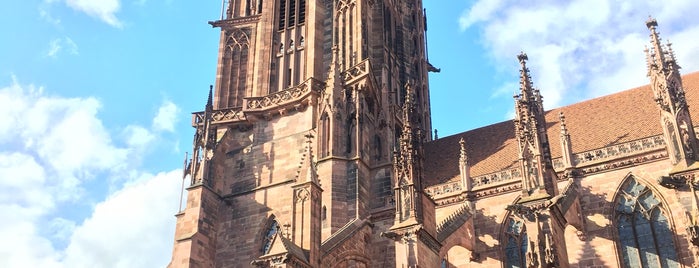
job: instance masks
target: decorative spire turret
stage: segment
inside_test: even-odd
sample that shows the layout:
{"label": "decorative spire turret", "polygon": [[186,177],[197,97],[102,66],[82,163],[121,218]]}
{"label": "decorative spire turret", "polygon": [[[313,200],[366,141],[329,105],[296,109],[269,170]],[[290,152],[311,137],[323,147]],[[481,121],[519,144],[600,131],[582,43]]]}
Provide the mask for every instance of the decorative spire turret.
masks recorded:
{"label": "decorative spire turret", "polygon": [[517,57],[521,67],[520,72],[520,83],[521,97],[526,100],[532,98],[533,84],[530,75],[529,70],[526,65],[528,58],[527,53],[521,52]]}
{"label": "decorative spire turret", "polygon": [[423,135],[414,99],[415,89],[410,82],[405,85],[407,93],[402,111],[402,134],[399,139],[400,148],[394,152],[394,175],[395,219],[392,227],[381,235],[395,241],[395,249],[398,255],[406,253],[409,255],[404,258],[396,259],[396,267],[418,267],[419,263],[429,267],[436,267],[438,258],[436,254],[442,245],[437,240],[435,203],[423,190],[422,179],[423,157]]}
{"label": "decorative spire turret", "polygon": [[315,184],[320,185],[315,164],[313,163],[312,144],[313,135],[309,133],[309,134],[305,135],[306,139],[307,139],[306,152],[303,156],[303,158],[297,177],[297,182],[301,183],[302,182],[311,182]]}
{"label": "decorative spire turret", "polygon": [[189,171],[191,176],[191,184],[194,185],[204,183],[211,184],[209,163],[213,156],[213,151],[216,145],[216,128],[211,124],[212,120],[213,107],[212,102],[212,94],[213,86],[210,85],[209,93],[202,119],[195,125],[196,131],[194,136],[192,158]]}
{"label": "decorative spire turret", "polygon": [[472,181],[470,177],[470,166],[469,166],[467,153],[465,145],[465,141],[462,137],[459,142],[460,146],[460,150],[459,167],[463,188],[468,192],[472,191],[473,186]]}
{"label": "decorative spire turret", "polygon": [[650,30],[651,46],[650,51],[647,47],[645,50],[647,57],[648,64],[650,73],[652,69],[668,70],[673,69],[680,69],[679,65],[677,65],[675,58],[674,53],[671,48],[671,43],[668,42],[666,46],[662,45],[661,40],[659,34],[656,30],[658,23],[654,18],[650,17],[646,22],[646,27]]}
{"label": "decorative spire turret", "polygon": [[209,112],[209,113],[213,111],[213,98],[212,94],[213,90],[213,85],[210,85],[209,94],[208,92],[207,102],[205,108],[205,112]]}
{"label": "decorative spire turret", "polygon": [[407,93],[402,111],[403,123],[402,135],[399,140],[399,151],[394,152],[394,175],[396,179],[395,191],[396,201],[396,222],[402,222],[412,218],[421,223],[423,210],[422,205],[423,201],[421,197],[423,188],[422,181],[422,131],[418,122],[414,100],[414,89],[412,83],[407,83],[405,87]]}
{"label": "decorative spire turret", "polygon": [[566,126],[565,116],[563,112],[559,113],[560,126],[561,130],[560,131],[560,136],[562,155],[563,163],[566,169],[572,168],[574,167],[573,158],[571,139],[570,135]]}
{"label": "decorative spire turret", "polygon": [[519,143],[520,165],[522,172],[522,191],[525,196],[534,195],[537,191],[552,197],[558,193],[555,181],[555,175],[553,168],[548,140],[546,130],[546,123],[544,115],[543,103],[543,99],[540,94],[539,90],[533,88],[533,84],[526,63],[528,59],[527,55],[522,52],[517,57],[521,65],[520,76],[520,93],[514,96],[516,113],[514,121],[516,135]]}
{"label": "decorative spire turret", "polygon": [[686,100],[678,65],[670,44],[662,45],[657,30],[657,21],[650,17],[646,24],[650,32],[650,38],[651,48],[645,50],[647,60],[648,74],[655,100],[661,112],[661,122],[664,132],[664,136],[672,163],[678,165],[673,172],[679,172],[691,166],[697,159],[697,141]]}

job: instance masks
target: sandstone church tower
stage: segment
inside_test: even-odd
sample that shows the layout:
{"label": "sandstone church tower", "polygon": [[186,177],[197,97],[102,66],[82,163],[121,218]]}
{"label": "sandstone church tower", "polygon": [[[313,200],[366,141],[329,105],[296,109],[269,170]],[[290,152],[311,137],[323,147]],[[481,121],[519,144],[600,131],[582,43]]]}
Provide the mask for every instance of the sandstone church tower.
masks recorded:
{"label": "sandstone church tower", "polygon": [[204,111],[192,113],[194,133],[192,156],[185,164],[185,178],[189,178],[185,208],[178,212],[171,267],[338,267],[342,268],[391,267],[699,267],[699,144],[691,115],[699,114],[699,72],[682,76],[670,44],[662,45],[654,19],[647,22],[651,43],[646,51],[649,85],[546,111],[541,92],[535,87],[527,65],[528,55],[520,53],[520,85],[514,99],[515,119],[432,140],[427,71],[439,71],[427,61],[425,40],[426,20],[421,0],[224,0],[222,18],[209,24],[221,30],[215,86],[210,86]]}
{"label": "sandstone church tower", "polygon": [[[187,188],[186,207],[178,215],[171,267],[343,267],[394,266],[394,241],[378,236],[394,225],[395,210],[393,192],[397,184],[394,177],[393,150],[405,150],[401,136],[411,136],[415,145],[431,140],[431,127],[427,73],[430,66],[425,57],[425,19],[421,1],[395,0],[233,0],[224,2],[222,19],[209,23],[221,30],[216,81],[203,112],[194,113],[192,124],[196,128],[192,158],[185,167],[192,184]],[[431,212],[417,214],[410,217],[424,217],[434,225],[433,203]],[[403,117],[404,103],[410,105],[411,118]],[[418,184],[413,191],[420,194],[422,187]],[[403,132],[407,124],[409,130],[420,135]],[[433,261],[437,263],[437,253],[433,251]]]}

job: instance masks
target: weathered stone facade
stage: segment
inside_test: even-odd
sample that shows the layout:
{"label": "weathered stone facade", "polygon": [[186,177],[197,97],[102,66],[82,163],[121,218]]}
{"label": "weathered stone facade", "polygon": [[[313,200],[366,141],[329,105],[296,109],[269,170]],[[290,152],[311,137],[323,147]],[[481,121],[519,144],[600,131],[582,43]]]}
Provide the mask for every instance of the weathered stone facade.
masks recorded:
{"label": "weathered stone facade", "polygon": [[427,71],[439,71],[426,61],[424,39],[425,22],[421,1],[371,0],[232,0],[225,6],[223,18],[210,24],[221,29],[216,85],[211,88],[204,111],[193,114],[194,137],[192,158],[185,166],[185,176],[191,178],[185,208],[178,213],[171,267],[624,267],[690,267],[699,262],[699,209],[696,195],[697,141],[690,113],[699,114],[699,73],[681,77],[672,49],[660,43],[654,19],[646,23],[651,32],[651,48],[647,53],[650,85],[544,112],[540,92],[531,86],[526,54],[520,54],[521,71],[520,92],[515,98],[516,119],[432,141]]}

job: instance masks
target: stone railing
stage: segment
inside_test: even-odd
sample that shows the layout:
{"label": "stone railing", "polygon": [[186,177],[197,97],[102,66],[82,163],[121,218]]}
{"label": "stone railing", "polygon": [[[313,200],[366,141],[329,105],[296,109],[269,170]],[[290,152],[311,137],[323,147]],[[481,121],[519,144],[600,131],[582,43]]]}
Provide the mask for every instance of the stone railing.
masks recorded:
{"label": "stone railing", "polygon": [[[213,111],[211,116],[212,124],[220,124],[233,122],[244,121],[246,120],[244,113],[242,111],[242,107],[232,107],[234,108],[229,108],[217,110]],[[195,127],[204,123],[204,117],[205,111],[198,112],[192,113],[192,126]]]}
{"label": "stone railing", "polygon": [[[665,148],[665,144],[662,135],[659,135],[632,141],[602,148],[579,153],[573,155],[573,162],[576,167],[580,167],[594,164],[611,160],[659,150]],[[557,170],[564,168],[561,159],[558,164],[554,160],[554,168]]]}
{"label": "stone railing", "polygon": [[500,182],[510,181],[512,180],[521,179],[521,172],[519,168],[510,169],[498,172],[487,174],[472,178],[474,188],[484,187],[491,184],[496,184]]}
{"label": "stone railing", "polygon": [[[665,144],[662,135],[658,135],[620,144],[574,154],[573,157],[576,168],[582,168],[583,173],[589,173],[595,170],[588,170],[587,167],[594,166],[618,159],[651,153],[665,148]],[[513,168],[506,170],[487,174],[471,178],[473,182],[474,191],[478,191],[503,184],[508,184],[521,179],[521,172],[519,168]],[[425,192],[432,197],[447,196],[458,193],[462,190],[462,184],[460,180],[455,182],[449,182],[432,186],[426,188]],[[563,171],[565,167],[561,157],[553,159],[554,170],[558,172]],[[639,163],[646,160],[653,160],[662,156],[654,156],[647,159],[633,160]],[[612,165],[609,167],[622,166],[624,165]],[[606,168],[599,170],[606,170]]]}
{"label": "stone railing", "polygon": [[460,193],[462,189],[462,185],[460,181],[456,181],[458,182],[450,182],[433,186],[426,188],[425,191],[426,194],[432,197],[439,195],[454,193]]}
{"label": "stone railing", "polygon": [[[480,188],[484,188],[504,182],[508,182],[521,179],[521,173],[518,167],[506,170],[487,174],[475,177],[472,178],[474,190],[479,190]],[[447,195],[460,193],[462,189],[462,184],[460,180],[453,182],[448,182],[428,187],[424,190],[429,196],[434,197],[441,195]]]}
{"label": "stone railing", "polygon": [[357,80],[361,79],[370,73],[371,71],[369,60],[368,59],[360,62],[342,73],[341,76],[346,84],[350,84]]}
{"label": "stone railing", "polygon": [[245,112],[263,111],[269,109],[292,103],[301,100],[312,92],[316,92],[318,93],[322,91],[325,84],[322,82],[313,78],[310,78],[297,86],[273,93],[266,96],[245,98],[243,107]]}

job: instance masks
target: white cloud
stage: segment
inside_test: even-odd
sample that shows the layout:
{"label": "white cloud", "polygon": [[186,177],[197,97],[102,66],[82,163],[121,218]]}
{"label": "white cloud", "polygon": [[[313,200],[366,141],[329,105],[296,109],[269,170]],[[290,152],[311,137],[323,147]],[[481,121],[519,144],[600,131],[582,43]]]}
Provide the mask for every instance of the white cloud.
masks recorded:
{"label": "white cloud", "polygon": [[[691,11],[699,9],[699,2],[689,0],[673,1],[671,5],[654,1],[635,1],[631,3],[624,1],[580,0],[561,2],[553,1],[524,2],[511,0],[494,1],[480,0],[462,14],[459,23],[462,29],[477,27],[482,35],[482,42],[494,66],[504,66],[499,71],[512,77],[513,81],[503,81],[503,86],[510,84],[517,78],[517,65],[516,55],[522,50],[529,55],[529,66],[536,87],[540,88],[545,98],[545,106],[549,108],[634,87],[647,83],[643,48],[648,42],[648,31],[644,24],[648,14],[654,14],[658,20],[662,37],[673,41],[679,64],[687,70],[694,71],[699,69],[699,48],[696,44],[696,38],[699,34],[699,17],[692,15]],[[499,86],[495,95],[503,91]]]}
{"label": "white cloud", "polygon": [[[174,214],[178,205],[181,170],[152,175],[139,169],[130,154],[136,151],[144,151],[156,138],[152,131],[137,125],[130,125],[124,130],[127,134],[122,145],[115,143],[99,116],[100,102],[93,98],[65,98],[46,94],[43,88],[30,85],[21,85],[14,76],[11,85],[0,88],[0,114],[4,114],[4,120],[0,120],[0,208],[7,217],[0,221],[0,236],[13,243],[0,244],[0,267],[164,267],[169,260],[174,230]],[[83,216],[74,216],[76,208],[82,210]],[[113,189],[104,194],[98,194],[99,189]]]}
{"label": "white cloud", "polygon": [[104,201],[96,205],[94,212],[82,225],[76,228],[66,252],[64,263],[67,267],[165,267],[170,258],[174,234],[175,221],[174,214],[177,210],[181,175],[181,169],[165,173],[154,175],[144,175],[136,182],[113,194]]}
{"label": "white cloud", "polygon": [[[44,0],[39,6],[39,14],[41,18],[50,23],[58,26],[61,22],[60,18],[55,18],[50,11],[50,7],[54,4],[61,2],[65,2],[66,5],[73,9],[84,13],[90,16],[98,19],[116,28],[120,28],[124,25],[121,20],[117,18],[116,13],[119,12],[121,5],[120,0]],[[138,0],[144,2],[145,5],[145,0]]]}
{"label": "white cloud", "polygon": [[114,27],[121,28],[123,23],[116,17],[116,13],[120,10],[120,0],[66,0],[66,4],[70,7],[76,10],[81,11],[93,17],[95,17],[110,25]]}
{"label": "white cloud", "polygon": [[62,46],[60,44],[60,39],[53,39],[49,44],[49,49],[47,53],[47,56],[56,58],[57,53],[61,50]]}
{"label": "white cloud", "polygon": [[503,1],[499,0],[493,0],[489,1],[480,1],[476,3],[467,11],[465,11],[459,19],[459,24],[462,30],[466,29],[475,23],[489,20],[495,14],[498,9],[502,8]]}
{"label": "white cloud", "polygon": [[139,126],[135,125],[131,125],[125,129],[126,139],[126,143],[132,148],[142,148],[147,146],[153,142],[156,138],[154,134],[146,128]]}
{"label": "white cloud", "polygon": [[68,37],[62,38],[55,38],[49,42],[49,48],[47,54],[48,57],[56,58],[61,51],[66,50],[69,54],[73,55],[77,55],[79,54],[77,45],[72,39]]}
{"label": "white cloud", "polygon": [[175,124],[176,124],[179,118],[179,108],[175,104],[170,101],[165,100],[160,107],[157,114],[153,120],[152,125],[155,130],[161,130],[171,132],[173,132],[175,128]]}

